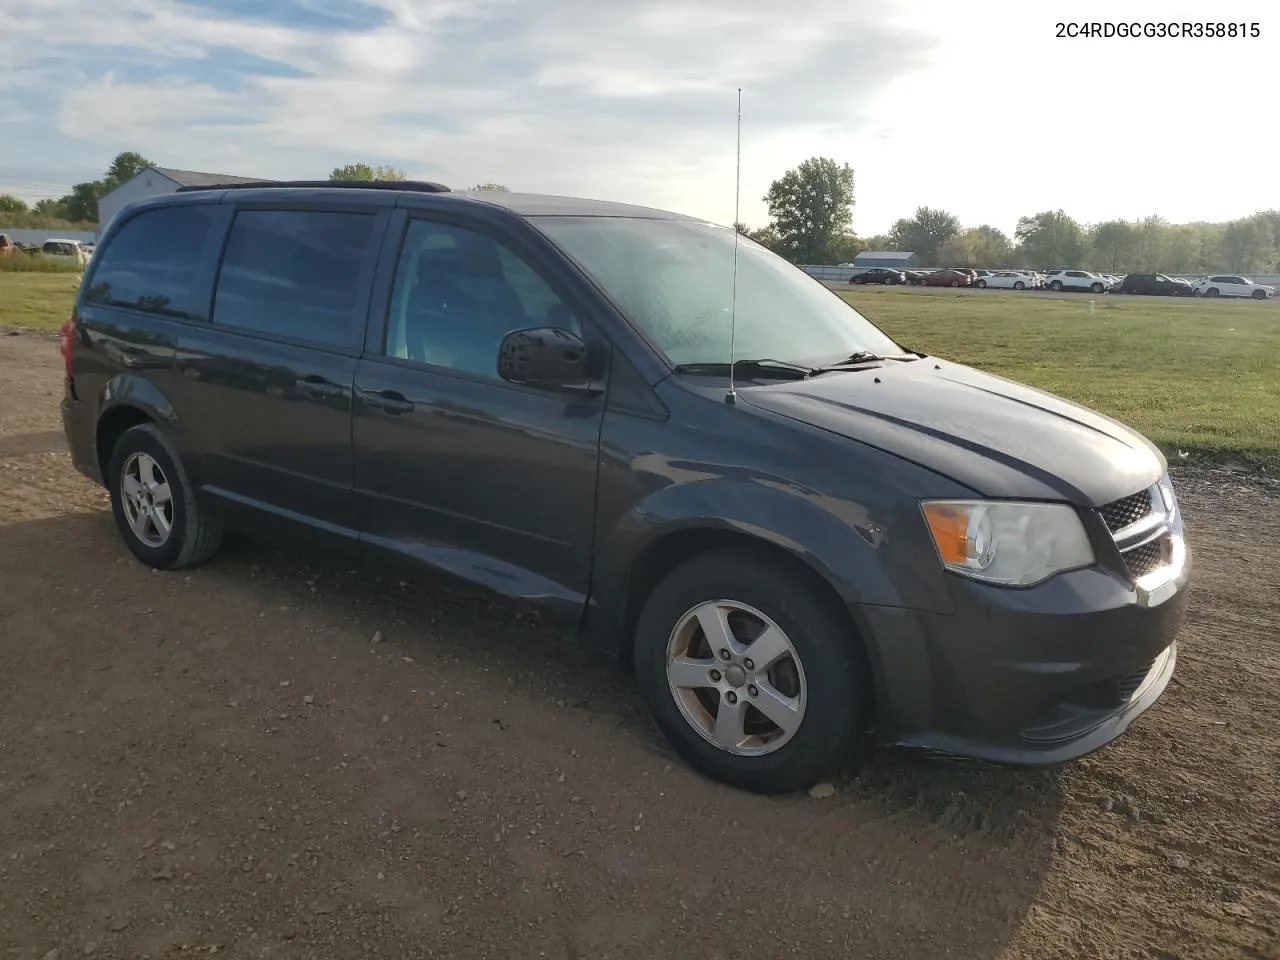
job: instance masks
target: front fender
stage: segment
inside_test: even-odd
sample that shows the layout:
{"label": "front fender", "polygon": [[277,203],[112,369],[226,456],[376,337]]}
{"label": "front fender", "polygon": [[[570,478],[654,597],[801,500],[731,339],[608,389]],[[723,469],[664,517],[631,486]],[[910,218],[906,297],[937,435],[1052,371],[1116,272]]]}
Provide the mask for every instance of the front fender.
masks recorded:
{"label": "front fender", "polygon": [[603,604],[624,606],[633,563],[665,539],[692,531],[729,532],[749,537],[787,552],[825,578],[847,604],[904,607],[944,614],[954,612],[953,600],[916,505],[871,505],[831,496],[789,481],[743,472],[739,475],[721,470],[718,474],[691,476],[653,491],[620,516],[615,524],[598,538],[592,591]]}

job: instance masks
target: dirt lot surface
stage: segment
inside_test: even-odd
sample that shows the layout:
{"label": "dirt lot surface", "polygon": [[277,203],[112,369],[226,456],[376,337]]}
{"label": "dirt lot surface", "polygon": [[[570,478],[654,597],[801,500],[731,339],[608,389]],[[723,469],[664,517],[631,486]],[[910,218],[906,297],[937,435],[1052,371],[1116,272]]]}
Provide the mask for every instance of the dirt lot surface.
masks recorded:
{"label": "dirt lot surface", "polygon": [[0,957],[171,957],[216,953],[242,957],[747,958],[1280,957],[1280,487],[1266,480],[1185,468],[1178,476],[1199,566],[1176,679],[1162,700],[1113,747],[1059,771],[973,770],[878,750],[827,799],[753,797],[689,772],[657,738],[628,679],[486,599],[317,568],[264,547],[235,542],[208,566],[182,574],[150,573],[119,543],[102,493],[71,470],[58,423],[59,357],[47,337],[0,337]]}

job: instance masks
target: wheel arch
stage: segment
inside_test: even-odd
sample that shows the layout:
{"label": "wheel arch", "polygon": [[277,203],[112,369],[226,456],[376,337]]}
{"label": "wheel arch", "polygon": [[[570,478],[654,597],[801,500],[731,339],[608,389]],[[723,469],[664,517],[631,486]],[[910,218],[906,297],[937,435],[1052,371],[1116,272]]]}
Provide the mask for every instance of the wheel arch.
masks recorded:
{"label": "wheel arch", "polygon": [[848,604],[832,581],[830,573],[813,554],[802,554],[774,540],[728,526],[696,525],[669,530],[653,538],[638,551],[628,566],[620,597],[619,635],[616,639],[618,656],[629,669],[632,665],[632,639],[645,603],[664,576],[676,567],[702,554],[725,548],[738,549],[758,555],[768,563],[788,569],[808,582],[823,598],[833,615],[848,628],[850,643],[861,659],[866,675],[870,709],[874,704],[876,690],[880,688],[880,666],[876,660],[874,646],[868,639],[867,626],[860,620],[855,605]]}
{"label": "wheel arch", "polygon": [[145,423],[153,423],[170,431],[176,428],[178,421],[172,406],[160,390],[148,380],[132,374],[122,373],[113,378],[104,386],[99,401],[99,412],[95,428],[95,454],[105,482],[109,482],[107,475],[112,450],[121,435],[130,428]]}

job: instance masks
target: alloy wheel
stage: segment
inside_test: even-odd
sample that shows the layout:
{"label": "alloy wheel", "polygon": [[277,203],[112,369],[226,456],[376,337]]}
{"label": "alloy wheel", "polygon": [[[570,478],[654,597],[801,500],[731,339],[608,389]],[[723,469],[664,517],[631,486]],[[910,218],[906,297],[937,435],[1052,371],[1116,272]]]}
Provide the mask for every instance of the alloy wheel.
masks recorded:
{"label": "alloy wheel", "polygon": [[121,477],[121,496],[128,525],[135,536],[145,545],[155,548],[164,546],[173,531],[174,507],[171,487],[162,469],[155,459],[146,453],[138,452],[129,456],[124,465]]}
{"label": "alloy wheel", "polygon": [[666,669],[669,688],[684,719],[707,741],[726,752],[741,756],[756,756],[774,752],[789,742],[801,727],[807,704],[807,686],[803,667],[792,641],[774,621],[757,609],[737,601],[719,600],[698,604],[680,618],[670,636],[666,653]]}

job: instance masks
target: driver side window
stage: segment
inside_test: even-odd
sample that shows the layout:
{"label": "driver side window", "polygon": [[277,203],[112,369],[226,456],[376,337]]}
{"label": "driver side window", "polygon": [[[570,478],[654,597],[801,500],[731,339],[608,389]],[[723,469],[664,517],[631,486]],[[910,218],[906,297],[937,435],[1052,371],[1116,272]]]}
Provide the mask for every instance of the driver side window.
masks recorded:
{"label": "driver side window", "polygon": [[458,226],[423,220],[410,220],[399,260],[390,304],[385,349],[386,356],[497,378],[497,359],[501,341],[508,332],[534,327],[557,327],[581,335],[581,322],[527,262],[501,243],[481,233]]}

